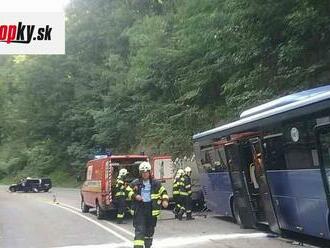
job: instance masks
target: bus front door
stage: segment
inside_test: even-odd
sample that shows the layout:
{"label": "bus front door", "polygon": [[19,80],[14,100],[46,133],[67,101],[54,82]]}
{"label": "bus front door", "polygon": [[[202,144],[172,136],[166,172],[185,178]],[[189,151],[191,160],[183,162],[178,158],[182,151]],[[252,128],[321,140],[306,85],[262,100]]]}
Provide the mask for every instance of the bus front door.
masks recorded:
{"label": "bus front door", "polygon": [[264,165],[264,160],[262,144],[261,140],[258,138],[254,138],[249,141],[251,146],[253,158],[253,162],[255,167],[255,178],[257,182],[258,187],[257,191],[258,193],[257,195],[259,208],[257,211],[262,213],[265,217],[267,223],[268,223],[270,230],[276,233],[280,233],[280,230],[277,218],[275,212],[273,204],[270,190],[269,186],[267,182],[267,178],[266,171]]}
{"label": "bus front door", "polygon": [[245,175],[246,174],[243,168],[242,163],[240,157],[240,148],[238,143],[230,143],[225,145],[225,149],[229,172],[230,172],[230,176],[232,187],[234,193],[234,197],[232,205],[233,211],[236,221],[240,224],[242,228],[256,228],[256,216],[253,210],[251,199],[248,190]]}

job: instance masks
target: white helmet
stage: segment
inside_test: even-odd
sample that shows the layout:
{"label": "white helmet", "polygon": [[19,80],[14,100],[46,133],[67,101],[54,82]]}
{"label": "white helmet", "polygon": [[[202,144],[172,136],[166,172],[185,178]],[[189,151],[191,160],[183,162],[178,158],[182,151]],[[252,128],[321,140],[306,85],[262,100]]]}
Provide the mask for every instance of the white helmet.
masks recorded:
{"label": "white helmet", "polygon": [[142,162],[139,166],[139,170],[140,172],[144,172],[151,171],[151,164],[149,162],[146,161]]}
{"label": "white helmet", "polygon": [[184,170],[183,169],[179,169],[176,174],[176,178],[178,178],[184,175]]}
{"label": "white helmet", "polygon": [[127,175],[128,173],[127,169],[123,168],[124,169],[120,169],[118,176],[119,177],[123,177]]}
{"label": "white helmet", "polygon": [[188,166],[187,166],[184,171],[186,174],[190,174],[192,171],[192,169]]}

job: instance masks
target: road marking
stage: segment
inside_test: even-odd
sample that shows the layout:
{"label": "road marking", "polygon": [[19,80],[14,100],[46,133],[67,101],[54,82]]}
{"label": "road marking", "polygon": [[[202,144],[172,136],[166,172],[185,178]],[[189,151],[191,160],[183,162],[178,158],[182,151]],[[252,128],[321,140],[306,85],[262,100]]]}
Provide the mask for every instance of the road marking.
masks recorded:
{"label": "road marking", "polygon": [[237,239],[249,239],[266,238],[268,234],[264,233],[236,233],[232,234],[217,234],[200,236],[196,237],[197,236],[191,237],[184,237],[170,238],[159,240],[160,241],[155,240],[155,246],[159,247],[160,248],[177,247],[181,247],[185,245],[190,245],[204,243],[214,241],[226,240]]}
{"label": "road marking", "polygon": [[[262,233],[237,233],[235,234],[220,234],[208,235],[196,237],[191,237],[187,236],[185,237],[169,238],[157,240],[154,241],[154,246],[159,248],[178,247],[187,247],[195,244],[199,244],[208,242],[225,240],[238,239],[251,239],[266,238],[268,234]],[[124,248],[131,247],[131,243],[110,243],[98,245],[69,246],[61,247],[62,248],[110,248],[108,247],[115,248]]]}
{"label": "road marking", "polygon": [[92,223],[98,226],[108,232],[114,235],[122,240],[131,244],[131,240],[130,240],[125,237],[121,235],[115,231],[96,221],[78,212],[67,207],[62,206],[59,204],[56,205],[48,203],[48,204],[59,207],[72,213],[83,218]]}
{"label": "road marking", "polygon": [[[41,202],[48,203],[46,204],[55,205],[56,203],[56,206],[62,205],[64,208],[68,208],[78,214],[87,218],[90,218],[88,217],[81,213],[81,209],[75,207],[68,204],[63,203],[56,200],[56,198],[55,197],[55,201],[46,200],[40,197],[36,197],[33,199],[36,199]],[[135,235],[134,233],[127,230],[113,223],[109,222],[105,222],[105,224],[109,225],[116,228],[126,234],[132,237],[136,236]],[[94,221],[97,223],[99,223],[91,218],[89,219]],[[28,197],[30,196],[26,196],[24,197]]]}
{"label": "road marking", "polygon": [[[105,223],[113,227],[114,227],[132,237],[136,236],[134,234],[134,233],[127,230],[115,224],[110,222],[107,222]],[[59,201],[59,204],[68,208],[70,208],[79,212],[82,210],[80,209],[75,207],[64,203],[60,203]]]}

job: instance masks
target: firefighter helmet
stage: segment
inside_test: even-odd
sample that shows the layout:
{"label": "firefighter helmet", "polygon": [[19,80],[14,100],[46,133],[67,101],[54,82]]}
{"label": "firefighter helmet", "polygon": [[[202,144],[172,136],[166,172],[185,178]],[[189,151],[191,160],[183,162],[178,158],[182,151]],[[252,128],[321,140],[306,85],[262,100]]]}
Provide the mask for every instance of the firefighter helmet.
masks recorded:
{"label": "firefighter helmet", "polygon": [[120,169],[118,176],[119,177],[123,177],[127,175],[128,173],[127,169],[123,168],[124,169]]}
{"label": "firefighter helmet", "polygon": [[184,170],[183,169],[179,169],[176,174],[176,178],[178,178],[184,175]]}
{"label": "firefighter helmet", "polygon": [[192,171],[192,169],[188,166],[187,166],[184,171],[186,173],[184,174],[190,175]]}
{"label": "firefighter helmet", "polygon": [[144,172],[151,171],[151,164],[149,162],[146,161],[142,162],[139,166],[139,170],[140,172]]}

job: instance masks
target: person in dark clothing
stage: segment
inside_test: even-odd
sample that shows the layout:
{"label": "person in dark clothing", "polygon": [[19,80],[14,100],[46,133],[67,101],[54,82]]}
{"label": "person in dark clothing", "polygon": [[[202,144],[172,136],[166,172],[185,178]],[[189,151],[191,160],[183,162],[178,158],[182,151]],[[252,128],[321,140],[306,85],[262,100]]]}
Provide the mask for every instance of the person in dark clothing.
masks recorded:
{"label": "person in dark clothing", "polygon": [[180,194],[180,190],[181,178],[183,177],[184,173],[185,172],[181,169],[180,168],[177,172],[173,181],[173,190],[172,188],[173,196],[173,200],[175,204],[175,206],[173,210],[174,214],[175,214],[175,218],[178,218],[178,215],[180,211],[182,206],[183,206]]}
{"label": "person in dark clothing", "polygon": [[128,192],[127,186],[128,187],[126,180],[126,176],[128,175],[128,171],[124,168],[119,171],[119,172],[115,187],[115,200],[117,207],[117,222],[118,224],[122,224],[123,222],[124,214],[127,206],[126,204],[126,200]]}
{"label": "person in dark clothing", "polygon": [[152,245],[153,237],[157,220],[157,218],[160,214],[161,205],[162,206],[167,209],[168,205],[168,197],[167,193],[165,189],[161,184],[161,183],[155,180],[151,176],[151,166],[149,162],[142,162],[139,167],[140,178],[135,180],[131,183],[131,187],[134,192],[132,199],[134,199],[133,205],[134,211],[133,225],[135,229],[134,248],[150,248]]}
{"label": "person in dark clothing", "polygon": [[185,171],[185,173],[183,177],[183,186],[179,189],[181,189],[180,194],[183,199],[184,204],[184,208],[181,209],[178,216],[179,220],[181,220],[184,213],[185,211],[186,213],[186,218],[187,220],[191,220],[195,219],[192,216],[192,192],[191,175],[192,171],[190,167],[186,167],[184,171]]}

